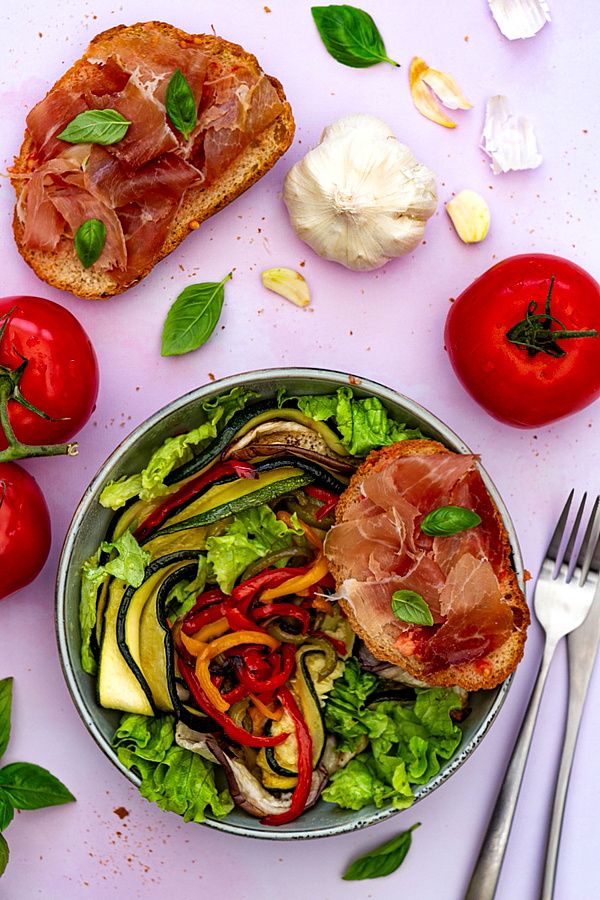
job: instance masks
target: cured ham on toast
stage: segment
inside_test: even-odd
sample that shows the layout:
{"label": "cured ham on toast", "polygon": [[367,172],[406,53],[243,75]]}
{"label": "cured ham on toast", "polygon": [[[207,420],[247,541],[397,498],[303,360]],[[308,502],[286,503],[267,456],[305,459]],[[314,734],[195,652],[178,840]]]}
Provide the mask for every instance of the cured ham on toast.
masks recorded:
{"label": "cured ham on toast", "polygon": [[[456,685],[470,691],[495,687],[513,671],[522,656],[530,615],[511,562],[511,549],[505,527],[480,474],[475,456],[456,454],[433,440],[406,440],[372,452],[355,473],[336,510],[336,524],[326,536],[325,551],[337,585],[338,599],[352,626],[375,657],[401,667],[412,676],[430,685]],[[448,536],[430,536],[419,527],[427,514],[446,505],[472,510],[481,519],[478,525]],[[392,608],[392,595],[398,591],[414,591],[425,601],[433,620],[433,625],[415,625],[397,618]]]}
{"label": "cured ham on toast", "polygon": [[[95,37],[85,53],[29,113],[24,141],[10,174],[17,196],[13,227],[18,250],[40,278],[52,285],[88,299],[100,299],[122,292],[142,278],[202,222],[228,204],[266,173],[289,147],[294,133],[294,119],[280,82],[262,72],[256,58],[236,45],[212,35],[191,35],[159,21],[113,28]],[[130,124],[124,137],[109,145],[67,142],[58,137],[75,117],[89,110],[114,110]],[[189,136],[179,132],[167,115],[167,87],[176,70],[184,75],[196,106],[196,122]],[[74,249],[74,233],[88,219],[101,220],[107,233],[100,257],[86,269]]]}

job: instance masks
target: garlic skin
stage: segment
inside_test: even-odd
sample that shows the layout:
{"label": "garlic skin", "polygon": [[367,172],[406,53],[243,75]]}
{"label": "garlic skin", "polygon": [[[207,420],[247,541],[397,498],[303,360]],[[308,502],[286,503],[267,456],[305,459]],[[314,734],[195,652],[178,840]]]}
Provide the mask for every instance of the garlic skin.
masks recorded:
{"label": "garlic skin", "polygon": [[319,144],[292,167],[285,178],[283,196],[295,232],[321,257],[340,263],[350,269],[361,271],[378,269],[392,259],[412,251],[422,240],[426,223],[438,206],[434,174],[415,159],[408,147],[399,142],[387,124],[376,117],[361,114],[345,117],[325,128]]}

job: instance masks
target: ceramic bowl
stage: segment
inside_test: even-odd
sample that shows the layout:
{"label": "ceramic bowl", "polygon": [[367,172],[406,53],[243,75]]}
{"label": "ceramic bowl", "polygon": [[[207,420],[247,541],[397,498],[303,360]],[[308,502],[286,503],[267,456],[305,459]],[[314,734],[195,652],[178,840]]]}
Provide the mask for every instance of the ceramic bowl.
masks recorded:
{"label": "ceramic bowl", "polygon": [[[357,397],[377,396],[396,418],[421,429],[426,436],[440,441],[455,452],[470,452],[464,442],[440,420],[412,400],[372,381],[337,372],[299,368],[280,368],[245,373],[203,386],[168,404],[135,429],[110,455],[87,488],[76,510],[67,533],[58,568],[56,603],[56,625],[60,658],[69,690],[80,716],[99,747],[130,781],[138,785],[137,777],[121,764],[111,746],[111,739],[120,717],[118,712],[103,709],[96,701],[95,680],[83,672],[80,663],[80,643],[78,613],[81,564],[94,552],[105,535],[112,512],[101,507],[98,500],[102,487],[109,481],[142,469],[150,455],[168,436],[189,430],[201,421],[199,402],[238,385],[257,392],[263,400],[274,397],[278,389],[284,388],[294,395],[334,392],[338,387],[350,384]],[[224,819],[206,821],[209,827],[239,835],[267,839],[306,839],[334,835],[359,829],[381,821],[395,814],[396,809],[367,807],[357,812],[341,809],[320,800],[317,805],[293,823],[275,828],[267,827],[237,808]],[[462,724],[463,739],[455,754],[429,782],[415,788],[415,803],[444,783],[471,755],[494,721],[509,689],[510,678],[495,689],[471,694],[472,712]],[[515,531],[502,499],[484,470],[483,477],[501,514],[511,542],[514,564],[520,584],[523,589],[523,565]]]}

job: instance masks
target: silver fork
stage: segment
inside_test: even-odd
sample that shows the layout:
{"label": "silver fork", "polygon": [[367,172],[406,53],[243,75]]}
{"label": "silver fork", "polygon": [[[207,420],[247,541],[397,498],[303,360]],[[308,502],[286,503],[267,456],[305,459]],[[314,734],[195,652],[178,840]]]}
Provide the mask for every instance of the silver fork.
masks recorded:
{"label": "silver fork", "polygon": [[536,616],[546,634],[543,655],[534,687],[511,758],[509,762],[464,900],[493,900],[510,832],[547,674],[557,645],[560,640],[582,624],[590,608],[599,577],[598,566],[592,566],[597,542],[591,539],[598,534],[596,526],[599,514],[597,500],[576,558],[574,553],[586,499],[585,493],[580,504],[564,550],[563,541],[574,491],[571,491],[552,536],[534,589],[534,607]]}

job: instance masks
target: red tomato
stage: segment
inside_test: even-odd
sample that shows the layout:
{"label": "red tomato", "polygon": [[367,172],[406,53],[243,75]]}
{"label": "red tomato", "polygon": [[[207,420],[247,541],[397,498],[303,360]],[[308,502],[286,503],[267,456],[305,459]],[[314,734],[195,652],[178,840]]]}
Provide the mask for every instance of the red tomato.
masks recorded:
{"label": "red tomato", "polygon": [[[445,331],[445,345],[455,371],[464,386],[478,403],[499,420],[520,427],[535,427],[547,424],[582,409],[600,396],[600,286],[590,275],[577,265],[559,257],[542,254],[513,256],[496,265],[482,275],[455,300],[448,314]],[[550,331],[596,331],[599,335],[554,339],[542,334],[512,334],[512,339],[531,340],[532,336],[551,352],[535,352],[511,342],[507,336],[510,329],[530,316],[541,316],[530,321],[531,325],[548,329],[548,320],[544,317],[546,300],[553,279],[549,310],[554,318]]]}
{"label": "red tomato", "polygon": [[35,479],[20,466],[14,463],[0,463],[0,600],[31,582],[39,573],[45,564],[50,548],[51,536],[49,511],[44,497]]}
{"label": "red tomato", "polygon": [[[85,330],[67,309],[49,300],[30,296],[13,296],[0,299],[0,325],[3,316],[10,313],[0,344],[0,366],[14,371],[26,359],[27,363],[18,386],[25,400],[52,418],[48,420],[25,408],[14,400],[8,400],[9,418],[18,440],[28,444],[51,444],[64,442],[77,433],[88,420],[95,406],[98,390],[98,370],[95,352]],[[6,439],[0,427],[0,449],[6,448]]]}

